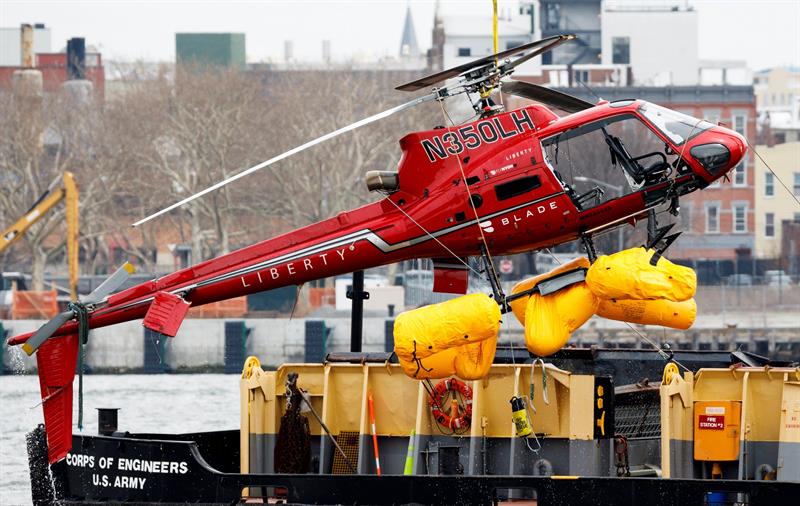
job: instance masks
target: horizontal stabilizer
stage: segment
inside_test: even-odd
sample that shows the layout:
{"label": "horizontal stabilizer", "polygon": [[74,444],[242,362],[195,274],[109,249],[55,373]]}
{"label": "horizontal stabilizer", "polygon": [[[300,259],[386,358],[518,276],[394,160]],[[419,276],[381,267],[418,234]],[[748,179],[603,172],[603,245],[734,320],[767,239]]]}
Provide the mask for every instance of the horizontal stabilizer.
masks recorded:
{"label": "horizontal stabilizer", "polygon": [[467,293],[468,288],[469,272],[468,268],[465,264],[453,259],[434,259],[433,264],[434,268],[433,285],[433,291],[437,293],[450,293],[463,295]]}
{"label": "horizontal stabilizer", "polygon": [[147,328],[154,331],[171,337],[175,336],[190,307],[190,303],[186,301],[181,297],[172,293],[160,291],[155,294],[154,299],[147,312],[143,321],[143,325]]}

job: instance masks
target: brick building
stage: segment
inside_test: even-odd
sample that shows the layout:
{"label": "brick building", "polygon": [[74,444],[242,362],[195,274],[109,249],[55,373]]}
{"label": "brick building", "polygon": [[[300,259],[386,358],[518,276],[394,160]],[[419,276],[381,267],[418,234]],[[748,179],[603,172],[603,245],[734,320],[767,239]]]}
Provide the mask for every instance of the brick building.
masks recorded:
{"label": "brick building", "polygon": [[[68,80],[67,57],[66,51],[61,53],[36,53],[35,58],[35,69],[42,71],[43,89],[46,93],[58,91],[62,84]],[[93,84],[93,88],[98,99],[103,100],[105,96],[105,72],[101,52],[86,52],[85,77]],[[0,66],[0,89],[10,91],[12,86],[12,78],[15,71],[22,68],[18,66]]]}

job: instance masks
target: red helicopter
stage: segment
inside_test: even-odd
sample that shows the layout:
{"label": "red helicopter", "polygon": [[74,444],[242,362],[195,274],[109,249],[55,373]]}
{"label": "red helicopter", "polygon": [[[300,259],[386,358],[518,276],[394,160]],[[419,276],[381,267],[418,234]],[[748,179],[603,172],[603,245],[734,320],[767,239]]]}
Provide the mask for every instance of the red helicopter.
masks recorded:
{"label": "red helicopter", "polygon": [[[418,98],[325,135],[253,167],[138,222],[136,226],[233,181],[319,143],[424,102],[466,95],[476,113],[476,121],[411,133],[399,140],[402,153],[396,172],[372,171],[365,174],[368,189],[384,195],[379,201],[113,294],[133,270],[127,263],[94,292],[35,332],[9,338],[8,345],[21,345],[29,355],[36,351],[51,463],[64,458],[71,447],[72,387],[80,343],[85,341],[89,329],[141,318],[147,327],[173,337],[189,307],[416,258],[434,258],[434,290],[466,294],[470,266],[467,257],[481,257],[497,302],[506,310],[510,298],[503,295],[490,256],[539,250],[580,238],[591,260],[595,257],[593,237],[599,233],[648,218],[649,245],[661,253],[679,234],[665,235],[670,227],[657,227],[655,209],[661,205],[677,215],[680,196],[704,188],[736,166],[746,151],[745,139],[736,132],[641,100],[590,103],[569,95],[526,82],[507,80],[517,66],[571,39],[573,35],[561,35],[526,44],[404,84],[396,89],[413,92],[451,81]],[[497,91],[539,102],[509,111],[491,97]],[[570,113],[561,118],[543,103]]]}

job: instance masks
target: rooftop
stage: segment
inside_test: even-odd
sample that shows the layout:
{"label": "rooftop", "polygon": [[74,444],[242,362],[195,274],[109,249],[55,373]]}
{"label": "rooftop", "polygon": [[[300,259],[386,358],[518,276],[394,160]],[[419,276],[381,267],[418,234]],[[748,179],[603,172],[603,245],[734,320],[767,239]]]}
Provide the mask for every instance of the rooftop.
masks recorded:
{"label": "rooftop", "polygon": [[593,103],[598,102],[595,94],[605,100],[613,101],[618,100],[636,98],[657,103],[751,103],[755,106],[755,98],[753,85],[727,85],[705,86],[693,85],[691,86],[673,86],[667,87],[645,86],[592,86],[590,91],[583,87],[555,88],[561,91],[573,95]]}

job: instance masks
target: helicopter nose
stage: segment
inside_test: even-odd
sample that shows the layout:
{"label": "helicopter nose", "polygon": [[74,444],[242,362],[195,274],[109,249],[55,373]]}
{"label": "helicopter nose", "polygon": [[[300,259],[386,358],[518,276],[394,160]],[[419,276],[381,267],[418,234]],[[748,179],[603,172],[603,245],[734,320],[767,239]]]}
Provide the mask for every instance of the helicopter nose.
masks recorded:
{"label": "helicopter nose", "polygon": [[707,171],[703,178],[711,182],[721,177],[739,163],[746,153],[746,142],[743,136],[737,132],[721,127],[717,127],[703,134],[701,138],[690,150],[690,155]]}

